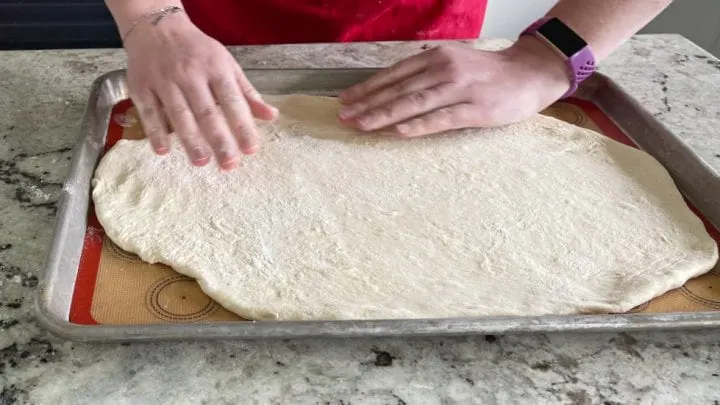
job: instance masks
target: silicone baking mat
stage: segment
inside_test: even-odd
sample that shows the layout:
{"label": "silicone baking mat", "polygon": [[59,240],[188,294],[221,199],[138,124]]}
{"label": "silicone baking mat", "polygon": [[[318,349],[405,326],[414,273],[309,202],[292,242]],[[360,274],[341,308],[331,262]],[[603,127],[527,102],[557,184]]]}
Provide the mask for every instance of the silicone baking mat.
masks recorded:
{"label": "silicone baking mat", "polygon": [[[233,321],[244,321],[240,317],[226,310],[204,294],[194,281],[163,265],[145,263],[135,256],[118,248],[105,235],[95,216],[91,205],[87,229],[70,312],[70,322],[78,324],[143,324]],[[673,290],[630,311],[651,313],[680,312],[720,311],[720,265],[709,273],[689,281],[681,288]],[[556,104],[542,112],[573,124],[598,131],[611,138],[631,146],[635,146],[629,138],[623,133],[592,102],[576,99]],[[105,148],[106,152],[119,138],[140,139],[144,136],[134,108],[128,100],[115,105],[112,113]],[[716,241],[720,241],[720,233],[703,218],[706,227]]]}

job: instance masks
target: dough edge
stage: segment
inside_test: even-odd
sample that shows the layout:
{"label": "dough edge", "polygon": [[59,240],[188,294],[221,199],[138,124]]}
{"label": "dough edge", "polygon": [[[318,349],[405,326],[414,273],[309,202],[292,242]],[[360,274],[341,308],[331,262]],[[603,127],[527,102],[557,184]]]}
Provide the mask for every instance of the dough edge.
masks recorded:
{"label": "dough edge", "polygon": [[[249,306],[238,305],[224,298],[223,292],[192,268],[175,262],[167,257],[154,257],[147,250],[131,241],[122,240],[107,224],[112,223],[112,218],[107,217],[103,207],[96,205],[96,216],[109,238],[123,250],[136,254],[142,260],[151,264],[160,263],[168,266],[179,273],[195,279],[203,292],[227,309],[246,319],[262,321],[269,320],[308,320],[303,311],[296,308],[284,312],[280,315],[270,313],[259,305]],[[647,283],[642,291],[638,291],[631,297],[612,303],[597,303],[588,306],[593,309],[583,313],[599,313],[622,314],[671,290],[681,287],[689,280],[710,271],[718,262],[718,246],[706,231],[703,222],[693,214],[693,227],[700,227],[705,232],[704,236],[712,246],[712,256],[705,262],[683,263],[683,268],[674,268],[673,277],[661,277],[653,283]],[[105,165],[124,143],[135,142],[145,143],[149,149],[149,140],[121,140],[103,156],[94,174],[92,181],[92,197],[108,185],[99,177]],[[649,160],[669,181],[675,184],[666,169],[652,157],[645,152],[620,143],[595,132],[577,127],[602,142],[614,143],[616,146],[632,150],[636,155]],[[550,124],[553,120],[568,125],[572,125],[552,117],[538,115],[532,119],[546,120]],[[340,314],[333,316],[328,316],[312,320],[324,320],[351,319]],[[579,315],[578,312],[569,311],[565,313],[556,313],[551,315]],[[459,313],[456,317],[465,317],[474,315]],[[377,320],[381,318],[352,318],[357,320],[370,319]],[[518,314],[508,313],[502,316],[518,316]],[[678,198],[683,198],[679,191],[675,188]],[[551,314],[534,314],[525,316],[549,315]],[[397,317],[388,317],[387,319],[400,319]],[[433,319],[420,317],[414,319]]]}

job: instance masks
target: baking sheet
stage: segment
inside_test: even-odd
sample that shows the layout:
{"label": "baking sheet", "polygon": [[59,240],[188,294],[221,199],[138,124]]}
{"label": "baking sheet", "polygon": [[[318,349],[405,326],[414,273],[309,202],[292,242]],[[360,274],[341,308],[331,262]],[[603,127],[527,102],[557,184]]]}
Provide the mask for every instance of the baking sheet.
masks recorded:
{"label": "baking sheet", "polygon": [[[688,328],[720,325],[720,273],[716,270],[634,310],[632,314],[568,316],[470,318],[431,320],[256,322],[243,321],[207,298],[193,281],[161,265],[149,265],[118,249],[105,237],[91,210],[89,192],[92,173],[101,154],[119,137],[142,137],[141,130],[127,96],[124,71],[117,71],[99,78],[93,87],[79,142],[74,152],[71,174],[65,187],[45,276],[40,285],[37,308],[39,321],[53,332],[67,338],[85,340],[135,340],[320,336],[421,335],[583,330],[619,330],[661,328]],[[715,172],[607,78],[597,74],[583,84],[577,99],[554,105],[546,113],[576,124],[589,127],[628,144],[635,143],[658,158],[669,170],[684,193],[703,214],[709,227],[720,218],[709,197],[717,194],[720,182]],[[246,73],[261,91],[269,94],[300,93],[332,95],[372,74],[372,69],[320,70],[251,70]]]}

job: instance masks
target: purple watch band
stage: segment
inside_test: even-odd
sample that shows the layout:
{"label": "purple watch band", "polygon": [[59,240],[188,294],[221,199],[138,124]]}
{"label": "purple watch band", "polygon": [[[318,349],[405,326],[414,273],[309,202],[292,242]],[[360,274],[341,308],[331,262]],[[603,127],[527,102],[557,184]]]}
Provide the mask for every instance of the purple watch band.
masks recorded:
{"label": "purple watch band", "polygon": [[537,31],[552,19],[551,17],[544,17],[529,26],[521,35],[536,35],[558,51],[559,56],[565,57],[571,80],[570,88],[560,99],[567,98],[576,92],[580,84],[591,75],[593,74],[596,68],[596,62],[592,51],[588,44],[572,54],[571,56],[567,57],[556,43],[553,42],[551,38],[542,35]]}

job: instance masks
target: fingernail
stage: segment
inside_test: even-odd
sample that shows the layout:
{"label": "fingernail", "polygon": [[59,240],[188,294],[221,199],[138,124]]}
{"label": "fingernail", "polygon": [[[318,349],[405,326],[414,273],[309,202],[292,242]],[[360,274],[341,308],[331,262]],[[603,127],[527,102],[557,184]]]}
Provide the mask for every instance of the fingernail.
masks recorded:
{"label": "fingernail", "polygon": [[193,148],[192,153],[193,157],[196,159],[204,159],[209,157],[209,154],[205,148],[201,147],[197,147]]}
{"label": "fingernail", "polygon": [[224,170],[232,170],[238,165],[240,157],[237,154],[233,153],[228,149],[221,149],[220,153],[217,160],[221,169]]}
{"label": "fingernail", "polygon": [[170,151],[167,139],[160,138],[160,139],[154,138],[156,139],[150,139],[150,144],[154,152],[159,155],[164,155],[168,153]]}
{"label": "fingernail", "polygon": [[233,159],[225,161],[220,166],[223,171],[229,171],[235,169],[238,165],[238,159]]}
{"label": "fingernail", "polygon": [[209,161],[210,157],[210,155],[204,148],[200,147],[195,147],[192,151],[192,158],[193,164],[195,164],[201,166],[205,164]]}

